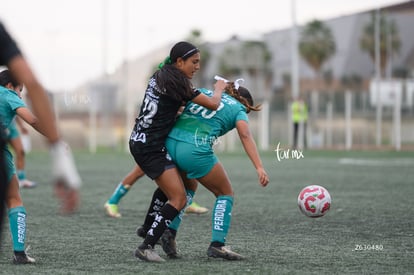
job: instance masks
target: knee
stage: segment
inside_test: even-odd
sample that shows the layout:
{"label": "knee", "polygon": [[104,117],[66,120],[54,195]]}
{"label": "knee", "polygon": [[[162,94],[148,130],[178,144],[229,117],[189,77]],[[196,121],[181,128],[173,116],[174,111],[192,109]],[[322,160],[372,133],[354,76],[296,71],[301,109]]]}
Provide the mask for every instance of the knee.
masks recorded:
{"label": "knee", "polygon": [[216,189],[214,193],[215,197],[222,196],[230,196],[234,197],[234,193],[232,188],[231,187],[227,189]]}
{"label": "knee", "polygon": [[170,204],[178,210],[180,211],[181,210],[186,206],[187,200],[186,195],[184,194],[181,196],[177,197],[173,199],[169,199],[169,204]]}
{"label": "knee", "polygon": [[20,150],[16,150],[16,152],[15,152],[17,156],[18,157],[22,159],[25,157],[25,151],[22,149],[18,149]]}
{"label": "knee", "polygon": [[187,197],[185,194],[184,197],[180,198],[179,203],[179,207],[178,209],[180,210],[184,208],[186,206],[187,202]]}

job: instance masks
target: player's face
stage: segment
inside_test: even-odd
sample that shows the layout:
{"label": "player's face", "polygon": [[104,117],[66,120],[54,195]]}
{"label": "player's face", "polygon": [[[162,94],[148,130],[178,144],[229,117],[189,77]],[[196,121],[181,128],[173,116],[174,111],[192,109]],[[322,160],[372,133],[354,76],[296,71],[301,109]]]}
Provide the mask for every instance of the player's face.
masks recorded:
{"label": "player's face", "polygon": [[21,99],[22,97],[22,95],[23,85],[17,85],[19,86],[15,86],[13,89]]}
{"label": "player's face", "polygon": [[176,64],[179,69],[190,79],[192,79],[194,75],[200,68],[200,53],[196,53],[189,58],[184,61],[184,60],[180,58],[178,59]]}
{"label": "player's face", "polygon": [[19,97],[22,98],[21,94],[23,89],[23,85],[12,86],[14,85],[10,82],[11,83],[7,83],[6,88],[7,88],[16,92]]}

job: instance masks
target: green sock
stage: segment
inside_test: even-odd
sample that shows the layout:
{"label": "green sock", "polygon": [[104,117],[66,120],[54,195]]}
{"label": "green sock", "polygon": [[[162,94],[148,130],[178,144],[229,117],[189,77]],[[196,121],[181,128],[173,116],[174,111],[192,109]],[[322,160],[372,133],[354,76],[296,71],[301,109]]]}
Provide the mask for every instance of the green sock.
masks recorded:
{"label": "green sock", "polygon": [[118,204],[121,199],[129,190],[130,186],[125,187],[122,183],[119,183],[119,184],[112,195],[108,201],[109,204]]}
{"label": "green sock", "polygon": [[19,180],[24,180],[26,178],[25,171],[23,170],[17,170],[17,175]]}
{"label": "green sock", "polygon": [[224,244],[227,236],[231,221],[231,214],[233,202],[233,196],[218,196],[216,200],[212,215],[212,242],[219,242]]}
{"label": "green sock", "polygon": [[24,251],[25,247],[26,229],[26,211],[24,206],[20,206],[13,208],[9,209],[8,214],[9,218],[10,228],[12,238],[13,248],[14,251]]}
{"label": "green sock", "polygon": [[180,212],[170,224],[168,227],[168,228],[178,231],[178,229],[181,223],[183,214],[184,214],[185,210],[186,207],[192,203],[192,200],[194,196],[195,192],[191,190],[186,189],[187,198],[187,202],[185,207]]}

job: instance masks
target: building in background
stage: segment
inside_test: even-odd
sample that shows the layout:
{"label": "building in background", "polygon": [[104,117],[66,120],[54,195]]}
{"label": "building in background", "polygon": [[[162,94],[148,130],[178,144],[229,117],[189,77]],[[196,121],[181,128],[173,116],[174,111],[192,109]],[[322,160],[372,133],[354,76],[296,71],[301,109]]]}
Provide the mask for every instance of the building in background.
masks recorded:
{"label": "building in background", "polygon": [[[369,101],[369,90],[370,82],[375,73],[375,66],[369,54],[361,49],[360,42],[364,27],[370,22],[372,10],[362,12],[322,21],[332,32],[336,45],[336,52],[322,67],[323,80],[315,81],[315,72],[300,57],[299,70],[300,91],[306,100],[313,101],[309,108],[314,111],[314,119],[309,128],[315,129],[309,140],[310,147],[325,147],[328,134],[331,146],[341,147],[345,144],[344,123],[345,102],[344,92],[352,87],[352,115],[353,140],[355,145],[367,145],[375,143],[373,124],[375,110]],[[264,118],[254,114],[250,119],[259,134],[265,126],[271,130],[260,139],[272,146],[279,143],[289,144],[287,105],[291,99],[290,83],[291,61],[291,28],[264,33],[260,41],[247,41],[233,37],[225,42],[203,44],[203,51],[208,51],[208,55],[199,74],[194,81],[197,86],[210,87],[216,74],[231,78],[246,78],[246,85],[252,90],[257,101],[269,103],[268,121],[263,124],[258,121]],[[126,62],[111,75],[98,77],[70,92],[56,94],[54,98],[60,118],[65,120],[68,127],[63,131],[69,135],[77,133],[73,138],[79,147],[86,147],[90,141],[91,125],[95,123],[97,130],[96,134],[109,140],[100,138],[98,146],[117,146],[125,143],[143,95],[148,78],[159,62],[168,54],[169,44],[135,60]],[[414,37],[411,30],[414,25],[414,0],[381,8],[387,19],[395,22],[402,43],[398,53],[392,57],[390,70],[396,74],[404,72],[405,77],[414,77]],[[403,143],[414,143],[414,114],[410,95],[404,94],[402,129]],[[106,104],[100,104],[98,87],[101,82],[109,83],[114,86],[113,93],[106,93]],[[391,115],[392,111],[384,109],[384,135],[388,140],[388,133],[392,131]],[[330,122],[326,120],[327,102],[332,100],[333,115]],[[358,79],[358,85],[347,85],[346,79]],[[110,129],[104,125],[110,112]],[[299,37],[304,26],[298,26]],[[96,113],[91,115],[91,107],[96,108]],[[326,130],[329,125],[331,132],[327,134]],[[107,108],[107,104],[113,104],[113,108]],[[96,121],[90,117],[96,115]]]}

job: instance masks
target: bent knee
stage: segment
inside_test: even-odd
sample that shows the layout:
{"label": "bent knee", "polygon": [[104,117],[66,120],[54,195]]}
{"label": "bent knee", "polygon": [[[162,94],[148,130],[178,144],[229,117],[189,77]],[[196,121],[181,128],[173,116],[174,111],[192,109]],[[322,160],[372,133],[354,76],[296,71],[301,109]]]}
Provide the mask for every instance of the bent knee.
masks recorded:
{"label": "bent knee", "polygon": [[170,204],[179,211],[184,208],[187,202],[186,196],[178,197],[180,198],[176,198],[169,200],[169,204]]}
{"label": "bent knee", "polygon": [[184,208],[186,206],[187,202],[187,198],[185,195],[183,199],[180,199],[179,204],[179,208],[180,210]]}
{"label": "bent knee", "polygon": [[24,158],[25,156],[25,151],[22,149],[18,149],[16,150],[15,151],[16,157]]}
{"label": "bent knee", "polygon": [[215,197],[222,196],[229,196],[234,197],[234,193],[232,188],[231,187],[231,186],[227,188],[216,188],[213,193],[214,193]]}

